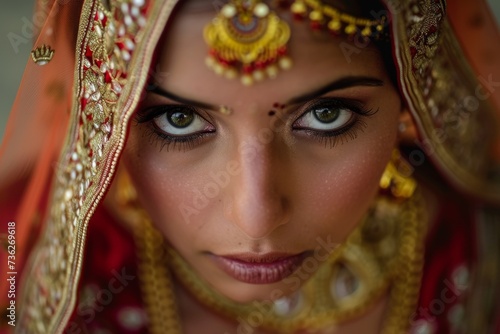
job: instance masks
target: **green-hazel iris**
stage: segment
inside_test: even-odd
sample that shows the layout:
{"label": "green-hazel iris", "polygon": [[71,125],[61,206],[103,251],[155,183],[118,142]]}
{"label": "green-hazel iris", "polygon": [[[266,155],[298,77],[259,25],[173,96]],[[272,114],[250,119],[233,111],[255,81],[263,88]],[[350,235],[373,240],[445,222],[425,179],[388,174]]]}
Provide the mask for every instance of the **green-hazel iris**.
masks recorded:
{"label": "green-hazel iris", "polygon": [[317,108],[319,109],[315,109],[313,113],[315,118],[319,121],[323,123],[331,123],[337,120],[340,114],[340,110],[337,108]]}
{"label": "green-hazel iris", "polygon": [[168,120],[171,125],[177,128],[185,128],[192,124],[195,118],[194,112],[190,110],[184,110],[182,111],[176,111],[168,112],[167,114],[167,118]]}

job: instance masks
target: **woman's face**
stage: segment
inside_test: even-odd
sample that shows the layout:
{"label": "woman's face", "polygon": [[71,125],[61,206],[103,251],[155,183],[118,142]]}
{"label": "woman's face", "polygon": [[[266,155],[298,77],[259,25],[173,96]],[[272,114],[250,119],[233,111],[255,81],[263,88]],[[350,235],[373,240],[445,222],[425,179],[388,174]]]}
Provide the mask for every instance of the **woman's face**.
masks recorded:
{"label": "woman's face", "polygon": [[[203,39],[203,28],[217,14],[214,8],[200,8],[212,2],[198,1],[187,5],[179,11],[159,47],[158,65],[154,66],[158,87],[180,98],[172,99],[153,92],[148,93],[131,126],[124,157],[141,202],[165,237],[198,274],[224,295],[236,301],[267,300],[294,292],[285,276],[308,256],[320,261],[357,226],[377,193],[379,180],[394,147],[401,104],[399,96],[386,71],[380,54],[373,46],[363,47],[346,39],[310,31],[307,23],[289,21],[293,33],[288,48],[295,65],[292,69],[247,88],[238,81],[218,76],[205,65],[207,47]],[[219,112],[221,104],[233,112],[229,115]]]}

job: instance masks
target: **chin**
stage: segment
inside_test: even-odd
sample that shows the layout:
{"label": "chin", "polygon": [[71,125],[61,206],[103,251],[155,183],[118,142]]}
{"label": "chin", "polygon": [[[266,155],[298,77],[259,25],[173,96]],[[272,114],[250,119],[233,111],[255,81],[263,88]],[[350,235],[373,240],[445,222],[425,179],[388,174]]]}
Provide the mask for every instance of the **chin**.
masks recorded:
{"label": "chin", "polygon": [[260,285],[237,282],[231,285],[226,285],[218,284],[218,286],[214,286],[215,290],[227,298],[235,302],[241,303],[264,302],[271,302],[281,298],[290,296],[292,295],[301,288],[302,284],[298,285],[298,280],[289,280],[285,279],[283,281],[271,284]]}

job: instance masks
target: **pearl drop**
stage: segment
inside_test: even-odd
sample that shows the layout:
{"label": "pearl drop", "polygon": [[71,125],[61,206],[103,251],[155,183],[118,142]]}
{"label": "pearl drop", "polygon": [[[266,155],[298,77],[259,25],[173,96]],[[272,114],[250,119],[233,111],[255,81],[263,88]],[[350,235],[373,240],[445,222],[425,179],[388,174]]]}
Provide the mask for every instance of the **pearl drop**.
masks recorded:
{"label": "pearl drop", "polygon": [[206,57],[205,62],[205,63],[209,68],[213,68],[215,64],[215,60],[214,58],[209,56],[210,57]]}
{"label": "pearl drop", "polygon": [[268,77],[272,78],[276,78],[276,75],[277,77],[279,71],[277,67],[278,66],[272,65],[266,68],[266,72],[268,76]]}
{"label": "pearl drop", "polygon": [[228,79],[234,79],[236,78],[238,74],[236,70],[232,68],[230,68],[225,71],[225,77]]}
{"label": "pearl drop", "polygon": [[293,64],[292,60],[288,57],[284,57],[280,59],[279,64],[280,68],[284,70],[289,70],[293,65]]}
{"label": "pearl drop", "polygon": [[265,77],[265,75],[263,71],[261,70],[255,70],[253,73],[253,78],[257,81],[262,81]]}
{"label": "pearl drop", "polygon": [[266,17],[269,13],[269,8],[266,4],[262,3],[260,3],[255,6],[254,11],[253,11],[256,16],[260,18]]}
{"label": "pearl drop", "polygon": [[224,73],[224,68],[221,64],[217,63],[214,66],[214,70],[216,74],[221,75],[225,74]]}
{"label": "pearl drop", "polygon": [[236,15],[237,11],[236,7],[234,5],[228,4],[224,6],[221,11],[222,15],[227,18],[230,18]]}
{"label": "pearl drop", "polygon": [[241,77],[241,81],[244,86],[251,86],[253,83],[253,79],[251,75],[247,74],[246,74]]}

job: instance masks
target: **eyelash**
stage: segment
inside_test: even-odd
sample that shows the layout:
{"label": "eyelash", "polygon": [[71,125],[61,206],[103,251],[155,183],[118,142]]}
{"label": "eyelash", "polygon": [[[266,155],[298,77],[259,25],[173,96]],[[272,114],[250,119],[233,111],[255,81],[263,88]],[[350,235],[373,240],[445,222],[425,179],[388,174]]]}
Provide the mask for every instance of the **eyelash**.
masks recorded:
{"label": "eyelash", "polygon": [[[336,98],[319,98],[305,104],[298,109],[302,110],[300,116],[295,119],[294,123],[308,112],[312,112],[315,108],[319,108],[323,107],[348,109],[354,113],[349,124],[339,129],[328,131],[317,131],[310,129],[293,129],[293,131],[300,131],[304,133],[312,139],[324,144],[325,147],[334,148],[338,143],[343,144],[349,141],[357,138],[359,132],[366,128],[367,124],[362,118],[371,116],[377,113],[378,109],[374,110],[370,109],[365,109],[364,105],[359,101]],[[192,106],[182,105],[163,105],[165,106],[148,108],[138,112],[135,118],[137,124],[142,124],[147,123],[147,135],[153,144],[160,145],[160,152],[166,147],[167,152],[171,149],[178,149],[178,151],[187,151],[202,143],[205,138],[212,135],[215,131],[207,132],[201,132],[183,136],[174,136],[166,134],[160,130],[153,124],[152,120],[157,117],[175,108],[185,108],[191,110],[208,122],[204,117],[200,116],[200,111]]]}
{"label": "eyelash", "polygon": [[374,116],[380,109],[366,109],[364,105],[360,101],[337,98],[318,98],[306,104],[300,109],[304,110],[294,122],[301,118],[305,113],[313,111],[315,109],[323,107],[348,109],[354,113],[353,120],[349,122],[349,124],[339,129],[328,131],[319,131],[304,129],[296,129],[293,131],[301,131],[311,138],[319,142],[324,144],[325,147],[334,148],[338,143],[343,144],[351,140],[356,139],[360,131],[363,132],[367,125],[367,123],[360,118]]}
{"label": "eyelash", "polygon": [[181,105],[166,105],[159,107],[152,107],[138,112],[135,119],[137,125],[147,123],[146,132],[147,130],[146,136],[148,136],[152,144],[156,145],[160,145],[160,152],[166,148],[167,152],[171,149],[181,151],[187,151],[195,147],[203,141],[208,136],[212,135],[214,132],[203,132],[182,136],[173,136],[165,133],[158,129],[153,123],[153,119],[169,111],[174,108],[185,108],[194,112],[200,117],[200,111],[191,106]]}

